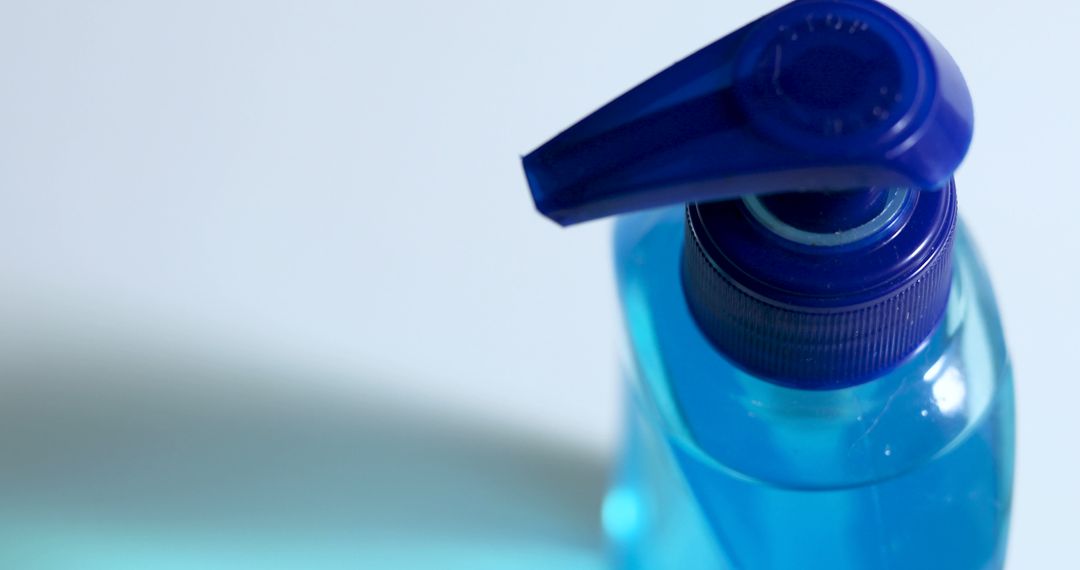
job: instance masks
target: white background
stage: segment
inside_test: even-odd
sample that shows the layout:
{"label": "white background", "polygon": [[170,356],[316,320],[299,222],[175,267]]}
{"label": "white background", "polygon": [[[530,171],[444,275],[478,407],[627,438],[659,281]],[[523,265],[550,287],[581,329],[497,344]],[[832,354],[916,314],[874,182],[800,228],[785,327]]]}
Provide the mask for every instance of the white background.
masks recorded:
{"label": "white background", "polygon": [[[665,66],[778,5],[762,1],[330,2],[319,2],[3,2],[0,6],[0,249],[5,335],[48,320],[127,338],[202,346],[219,353],[285,362],[341,379],[340,394],[360,398],[376,392],[461,412],[498,426],[513,424],[607,456],[616,442],[619,396],[615,351],[619,334],[605,222],[563,231],[534,213],[517,158],[587,113]],[[1079,6],[1058,0],[956,2],[897,0],[893,4],[933,32],[963,67],[977,103],[976,143],[958,177],[961,206],[995,280],[1015,364],[1019,420],[1018,482],[1010,557],[1011,568],[1069,568],[1078,565],[1072,530],[1080,507],[1080,466],[1073,439],[1080,428],[1080,386],[1072,365],[1079,342],[1077,184]]]}

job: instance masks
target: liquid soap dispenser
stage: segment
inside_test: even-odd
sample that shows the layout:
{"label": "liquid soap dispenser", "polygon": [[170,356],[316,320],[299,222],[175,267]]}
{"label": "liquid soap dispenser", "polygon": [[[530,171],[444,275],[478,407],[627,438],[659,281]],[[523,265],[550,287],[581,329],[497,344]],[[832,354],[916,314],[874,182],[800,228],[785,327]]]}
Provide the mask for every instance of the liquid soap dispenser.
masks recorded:
{"label": "liquid soap dispenser", "polygon": [[525,157],[523,166],[539,211],[564,226],[617,214],[615,259],[628,346],[625,368],[629,390],[626,434],[619,470],[603,507],[603,522],[617,567],[627,569],[847,570],[998,569],[1003,566],[1011,498],[1014,444],[1012,376],[992,289],[971,240],[958,219],[954,174],[972,139],[973,112],[970,94],[956,63],[935,39],[898,13],[872,0],[798,0],[709,45],[611,102]]}

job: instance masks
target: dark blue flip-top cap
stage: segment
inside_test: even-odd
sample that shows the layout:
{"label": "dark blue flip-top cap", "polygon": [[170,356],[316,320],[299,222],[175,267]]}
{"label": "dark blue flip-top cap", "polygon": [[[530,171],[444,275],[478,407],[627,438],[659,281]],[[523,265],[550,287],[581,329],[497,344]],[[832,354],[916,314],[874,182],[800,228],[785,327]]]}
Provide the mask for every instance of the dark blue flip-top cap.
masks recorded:
{"label": "dark blue flip-top cap", "polygon": [[747,368],[782,382],[814,388],[846,386],[891,367],[911,353],[936,325],[948,297],[951,243],[955,222],[953,174],[967,152],[972,137],[973,113],[969,91],[955,62],[933,38],[898,13],[873,0],[798,0],[711,44],[606,105],[525,157],[523,163],[536,205],[543,214],[563,225],[669,204],[690,203],[683,278],[688,302],[703,331],[720,349]]}

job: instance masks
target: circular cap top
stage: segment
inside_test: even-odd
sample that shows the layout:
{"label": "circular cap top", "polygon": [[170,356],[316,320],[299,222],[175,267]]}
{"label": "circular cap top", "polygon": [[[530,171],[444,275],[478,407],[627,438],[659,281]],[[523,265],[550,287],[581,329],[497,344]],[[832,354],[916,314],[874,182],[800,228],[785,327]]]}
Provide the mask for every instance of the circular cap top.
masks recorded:
{"label": "circular cap top", "polygon": [[738,57],[736,84],[741,102],[755,127],[784,143],[820,150],[822,142],[849,145],[853,138],[868,140],[886,138],[891,129],[901,130],[924,95],[926,47],[916,32],[884,6],[868,3],[822,2],[795,4],[764,19],[749,36]]}

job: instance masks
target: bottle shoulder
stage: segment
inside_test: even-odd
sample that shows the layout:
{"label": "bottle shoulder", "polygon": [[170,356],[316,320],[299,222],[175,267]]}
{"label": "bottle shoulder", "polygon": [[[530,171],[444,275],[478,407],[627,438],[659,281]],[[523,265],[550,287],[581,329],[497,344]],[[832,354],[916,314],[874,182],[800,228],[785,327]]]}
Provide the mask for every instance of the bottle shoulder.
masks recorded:
{"label": "bottle shoulder", "polygon": [[681,287],[680,269],[685,217],[681,208],[670,208],[626,216],[616,224],[615,257],[635,391],[641,404],[676,444],[700,459],[747,478],[765,480],[778,485],[815,488],[852,486],[898,475],[954,448],[990,413],[1003,391],[1011,399],[1011,382],[998,313],[986,273],[962,223],[957,236],[950,301],[943,322],[924,346],[898,368],[872,381],[842,390],[811,391],[784,387],[742,371],[709,343],[690,316]]}

